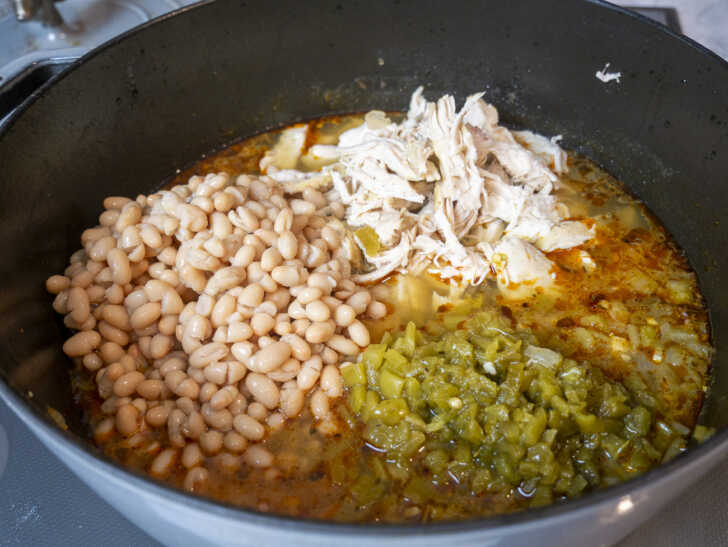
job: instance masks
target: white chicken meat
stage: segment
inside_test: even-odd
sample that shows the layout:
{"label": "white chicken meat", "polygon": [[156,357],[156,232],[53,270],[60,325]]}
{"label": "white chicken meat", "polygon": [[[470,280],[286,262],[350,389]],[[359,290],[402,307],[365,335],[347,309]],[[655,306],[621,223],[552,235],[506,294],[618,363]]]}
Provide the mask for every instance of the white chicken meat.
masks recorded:
{"label": "white chicken meat", "polygon": [[[528,131],[512,132],[498,124],[498,110],[482,100],[483,92],[469,96],[458,113],[453,96],[445,95],[435,102],[424,99],[421,86],[412,95],[407,116],[401,123],[394,123],[381,111],[368,112],[362,125],[341,134],[337,145],[314,145],[309,153],[335,162],[315,172],[296,171],[288,149],[265,155],[260,168],[294,192],[310,185],[319,188],[330,186],[346,208],[346,222],[353,227],[370,226],[378,235],[382,249],[375,255],[366,257],[373,270],[358,277],[359,282],[374,282],[392,273],[424,269],[454,282],[477,284],[494,275],[501,287],[522,284],[547,287],[552,284],[552,263],[543,253],[579,246],[593,236],[592,229],[579,220],[569,220],[568,208],[552,194],[566,166],[566,155],[557,142]],[[306,140],[297,127],[297,132],[285,140],[288,148]]]}

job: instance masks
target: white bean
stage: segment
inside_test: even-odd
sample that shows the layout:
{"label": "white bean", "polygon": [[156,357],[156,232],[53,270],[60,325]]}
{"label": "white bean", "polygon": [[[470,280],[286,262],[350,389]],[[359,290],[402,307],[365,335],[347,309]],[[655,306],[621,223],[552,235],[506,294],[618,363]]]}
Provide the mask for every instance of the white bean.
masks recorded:
{"label": "white bean", "polygon": [[295,388],[291,389],[285,389],[281,391],[281,408],[285,415],[292,418],[298,415],[302,409],[304,404],[304,394],[302,390]]}
{"label": "white bean", "polygon": [[176,449],[170,448],[164,450],[158,454],[151,464],[149,471],[153,476],[163,478],[169,475],[176,460],[178,453]]}
{"label": "white bean", "polygon": [[261,268],[267,272],[271,272],[274,268],[278,266],[283,262],[283,258],[279,250],[275,247],[270,247],[264,251],[261,256]]}
{"label": "white bean", "polygon": [[220,410],[230,405],[238,394],[238,390],[233,386],[225,386],[213,395],[210,400],[210,405],[213,410]]}
{"label": "white bean", "polygon": [[63,350],[69,357],[80,357],[96,349],[101,344],[101,337],[97,331],[83,331],[75,334],[64,343]]}
{"label": "white bean", "polygon": [[253,330],[247,323],[239,321],[228,324],[227,333],[227,341],[233,343],[246,341],[251,338],[253,334]]}
{"label": "white bean", "polygon": [[320,300],[315,300],[308,303],[305,308],[306,314],[311,321],[316,322],[320,322],[327,321],[331,314],[329,307]]}
{"label": "white bean", "polygon": [[251,319],[250,324],[253,331],[257,336],[262,336],[268,334],[272,330],[275,325],[275,320],[272,316],[265,313],[255,313]]}
{"label": "white bean", "polygon": [[271,276],[277,283],[286,287],[291,287],[299,283],[300,277],[296,268],[291,266],[277,266],[271,272]]}
{"label": "white bean", "polygon": [[161,316],[161,305],[157,302],[149,302],[142,305],[135,309],[131,316],[130,321],[132,328],[137,329],[142,329],[154,323]]}
{"label": "white bean", "polygon": [[295,235],[289,231],[285,231],[279,236],[277,244],[278,250],[283,259],[290,260],[296,257],[298,253],[298,241]]}
{"label": "white bean", "polygon": [[350,306],[346,304],[342,304],[334,310],[334,319],[337,325],[341,327],[347,327],[352,324],[356,317],[356,313],[354,309]]}
{"label": "white bean", "polygon": [[327,345],[334,350],[343,355],[355,355],[359,353],[359,347],[353,342],[349,339],[341,335],[334,335],[327,341]]}
{"label": "white bean", "polygon": [[84,289],[78,287],[74,287],[70,289],[68,296],[67,308],[74,322],[78,324],[82,324],[89,318],[90,310],[90,304],[88,294]]}
{"label": "white bean", "polygon": [[214,361],[220,361],[228,355],[229,349],[227,345],[222,343],[211,343],[204,345],[191,354],[189,358],[189,363],[191,367],[202,368]]}
{"label": "white bean", "polygon": [[287,343],[291,349],[291,355],[300,361],[305,361],[311,357],[311,349],[308,343],[301,337],[295,334],[289,334],[281,337],[281,341]]}
{"label": "white bean", "polygon": [[132,273],[128,257],[123,250],[117,248],[109,251],[106,258],[112,273],[113,282],[120,285],[124,285],[131,282],[132,277]]}
{"label": "white bean", "polygon": [[245,383],[246,386],[255,399],[269,409],[277,408],[280,399],[280,395],[279,390],[275,383],[266,376],[252,372],[246,376]]}
{"label": "white bean", "polygon": [[237,432],[247,439],[253,441],[259,441],[265,436],[265,428],[256,420],[247,414],[238,414],[233,421],[233,426]]}
{"label": "white bean", "polygon": [[265,373],[274,370],[280,366],[291,356],[292,350],[292,346],[284,340],[272,343],[260,350],[250,358],[249,368],[254,371]]}
{"label": "white bean", "polygon": [[280,210],[276,217],[274,224],[274,229],[278,234],[282,234],[290,230],[292,225],[293,217],[293,213],[290,208],[287,207]]}
{"label": "white bean", "polygon": [[320,356],[314,356],[302,364],[302,368],[297,377],[297,382],[298,388],[304,391],[307,391],[313,387],[318,380],[322,369],[322,360]]}
{"label": "white bean", "polygon": [[249,447],[246,451],[243,456],[245,462],[252,467],[261,468],[265,468],[269,467],[273,464],[274,458],[270,451],[259,445],[256,444]]}
{"label": "white bean", "polygon": [[305,338],[308,343],[326,343],[334,335],[335,329],[333,322],[315,322],[305,330]]}
{"label": "white bean", "polygon": [[258,283],[252,283],[244,288],[244,289],[238,298],[238,302],[242,305],[253,308],[258,306],[263,300],[265,292],[263,288]]}
{"label": "white bean", "polygon": [[230,261],[232,265],[247,268],[255,259],[257,253],[256,248],[250,245],[244,245],[237,250],[235,255]]}
{"label": "white bean", "polygon": [[236,359],[247,366],[255,367],[258,363],[251,363],[251,357],[255,352],[255,346],[251,342],[245,341],[234,343],[230,348],[233,355]]}
{"label": "white bean", "polygon": [[347,331],[352,341],[362,348],[368,346],[370,342],[370,335],[368,330],[364,324],[359,321],[355,321],[348,327]]}
{"label": "white bean", "polygon": [[347,299],[346,303],[350,306],[355,310],[358,315],[364,313],[371,302],[371,294],[367,291],[361,291],[356,293]]}
{"label": "white bean", "polygon": [[343,392],[343,380],[338,368],[333,365],[327,365],[323,370],[321,374],[321,378],[320,382],[321,388],[329,398],[335,398],[341,396]]}
{"label": "white bean", "polygon": [[312,414],[318,419],[321,420],[328,417],[330,412],[329,398],[322,390],[318,390],[312,395],[310,405]]}
{"label": "white bean", "polygon": [[70,279],[64,276],[58,275],[53,275],[47,279],[46,284],[46,288],[50,293],[54,294],[58,294],[70,287]]}

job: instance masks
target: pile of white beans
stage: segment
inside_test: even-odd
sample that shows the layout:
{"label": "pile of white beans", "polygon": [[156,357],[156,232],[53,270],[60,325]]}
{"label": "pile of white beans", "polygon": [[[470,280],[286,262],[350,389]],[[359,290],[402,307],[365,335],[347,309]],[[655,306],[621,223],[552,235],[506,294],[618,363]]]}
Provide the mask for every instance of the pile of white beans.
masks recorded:
{"label": "pile of white beans", "polygon": [[[206,458],[219,455],[261,468],[272,468],[275,457],[260,443],[267,434],[301,412],[307,400],[322,432],[335,430],[328,402],[344,392],[338,365],[343,357],[354,356],[370,343],[369,332],[359,318],[379,319],[387,315],[387,307],[351,280],[350,248],[342,243],[342,204],[328,202],[320,192],[309,188],[297,197],[286,196],[269,178],[242,175],[233,180],[225,173],[191,177],[188,183],[133,200],[121,197],[107,197],[98,225],[82,233],[82,249],[73,254],[64,273],[47,279],[47,290],[56,295],[53,306],[69,328],[78,331],[64,343],[63,351],[94,374],[104,417],[94,428],[98,443],[122,436],[126,446],[139,448],[154,456],[149,471],[158,478],[168,476],[179,461],[187,469],[184,487],[197,491],[207,480]],[[161,443],[149,433],[166,427]]]}

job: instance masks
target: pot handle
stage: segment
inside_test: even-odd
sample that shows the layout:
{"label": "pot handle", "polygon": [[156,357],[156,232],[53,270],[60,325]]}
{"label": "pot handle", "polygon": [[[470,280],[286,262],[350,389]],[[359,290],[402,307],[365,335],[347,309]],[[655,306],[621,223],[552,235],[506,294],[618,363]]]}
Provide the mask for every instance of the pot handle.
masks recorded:
{"label": "pot handle", "polygon": [[0,80],[0,128],[4,125],[14,110],[18,107],[48,80],[72,64],[70,59],[64,60],[51,60],[33,64],[22,71],[4,84]]}

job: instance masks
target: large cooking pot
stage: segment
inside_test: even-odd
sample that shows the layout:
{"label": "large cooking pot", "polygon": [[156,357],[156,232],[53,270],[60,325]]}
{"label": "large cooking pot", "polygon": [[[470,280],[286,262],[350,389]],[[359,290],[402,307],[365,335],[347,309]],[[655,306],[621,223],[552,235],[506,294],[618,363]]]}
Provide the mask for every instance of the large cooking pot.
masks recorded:
{"label": "large cooking pot", "polygon": [[[234,2],[221,0],[186,9],[129,33],[86,56],[32,96],[0,133],[0,158],[0,396],[53,452],[105,499],[156,538],[168,544],[287,545],[432,544],[594,545],[615,542],[728,454],[728,353],[722,343],[727,321],[728,283],[722,277],[728,266],[728,223],[722,218],[728,206],[728,64],[696,44],[638,16],[605,3],[570,0],[369,2]],[[531,128],[546,135],[563,134],[563,146],[586,154],[621,180],[657,214],[687,254],[698,275],[709,306],[717,352],[702,422],[719,429],[711,440],[635,480],[563,504],[504,516],[463,522],[406,526],[345,525],[285,518],[235,508],[182,493],[110,463],[91,443],[70,394],[68,361],[59,350],[67,333],[53,312],[43,282],[48,275],[62,270],[84,227],[96,222],[103,196],[147,192],[182,167],[233,140],[294,121],[342,112],[402,108],[416,85],[423,83],[430,98],[454,91],[459,99],[483,88],[509,126]],[[620,82],[602,83],[594,74],[607,62],[622,74]],[[69,431],[60,430],[47,417],[49,405],[65,414]]]}

